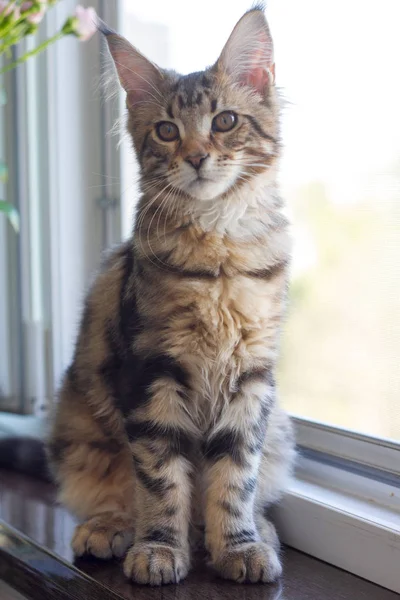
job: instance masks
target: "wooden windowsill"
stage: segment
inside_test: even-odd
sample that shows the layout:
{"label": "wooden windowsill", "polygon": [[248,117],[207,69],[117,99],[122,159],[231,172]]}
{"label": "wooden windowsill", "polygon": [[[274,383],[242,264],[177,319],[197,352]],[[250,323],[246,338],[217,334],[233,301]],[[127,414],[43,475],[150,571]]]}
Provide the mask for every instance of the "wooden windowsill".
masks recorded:
{"label": "wooden windowsill", "polygon": [[74,521],[63,509],[55,504],[55,491],[53,486],[12,472],[0,470],[0,517],[4,520],[0,525],[0,579],[29,599],[36,600],[61,600],[84,599],[97,600],[134,599],[187,600],[339,600],[398,600],[398,595],[308,556],[289,548],[284,549],[284,575],[281,581],[273,585],[237,585],[219,580],[204,564],[203,557],[199,556],[187,580],[179,585],[160,588],[149,588],[137,586],[127,581],[122,572],[121,564],[116,561],[101,561],[85,559],[74,560],[69,547]]}

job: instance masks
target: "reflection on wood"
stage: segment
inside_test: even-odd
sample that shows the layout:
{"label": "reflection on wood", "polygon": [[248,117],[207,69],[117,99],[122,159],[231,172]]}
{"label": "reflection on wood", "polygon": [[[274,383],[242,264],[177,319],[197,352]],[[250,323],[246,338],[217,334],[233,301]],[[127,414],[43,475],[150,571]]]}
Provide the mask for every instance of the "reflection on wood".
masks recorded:
{"label": "reflection on wood", "polygon": [[76,522],[72,516],[61,507],[56,504],[56,496],[54,487],[50,484],[24,477],[16,473],[3,471],[6,484],[5,486],[0,477],[0,516],[6,523],[10,523],[17,529],[45,547],[50,549],[66,560],[73,561],[73,555],[69,544]]}
{"label": "reflection on wood", "polygon": [[49,553],[21,534],[7,525],[0,522],[0,578],[12,587],[33,599],[52,600],[56,598],[60,600],[69,600],[73,598],[101,598],[105,600],[114,600],[118,597],[110,591],[104,590],[101,585]]}
{"label": "reflection on wood", "polygon": [[4,581],[0,581],[0,596],[1,600],[27,600],[26,596],[23,596],[18,592],[14,589],[7,585]]}

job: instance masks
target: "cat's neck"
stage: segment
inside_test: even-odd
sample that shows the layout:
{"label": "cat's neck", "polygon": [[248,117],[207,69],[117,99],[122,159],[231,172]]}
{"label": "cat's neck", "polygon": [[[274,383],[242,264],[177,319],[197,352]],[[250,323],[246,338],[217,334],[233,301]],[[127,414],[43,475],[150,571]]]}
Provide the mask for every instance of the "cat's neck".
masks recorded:
{"label": "cat's neck", "polygon": [[144,194],[139,203],[138,208],[134,235],[142,237],[152,237],[161,233],[164,237],[169,232],[175,237],[177,233],[191,224],[196,228],[205,233],[213,233],[220,236],[241,240],[248,240],[259,236],[282,209],[282,205],[276,181],[277,177],[276,167],[272,167],[269,171],[253,178],[240,185],[236,184],[229,190],[221,196],[207,200],[199,200],[180,192],[173,193],[169,190],[164,194],[156,189],[152,194]]}
{"label": "cat's neck", "polygon": [[245,189],[233,190],[230,195],[208,201],[203,201],[195,203],[189,212],[191,219],[195,225],[205,232],[228,237],[234,240],[250,240],[254,238],[258,238],[269,225],[276,214],[280,202],[276,185],[269,184],[252,188],[247,185]]}
{"label": "cat's neck", "polygon": [[278,259],[287,260],[289,245],[287,230],[287,221],[283,213],[283,205],[277,193],[276,187],[269,185],[254,190],[245,198],[237,195],[210,201],[209,205],[204,201],[197,201],[197,207],[173,214],[166,211],[165,216],[160,216],[161,211],[154,206],[147,211],[142,218],[139,212],[134,239],[135,250],[141,258],[164,267],[168,265],[179,270],[201,271],[215,276],[222,272],[232,275],[242,269],[249,270],[263,269]]}

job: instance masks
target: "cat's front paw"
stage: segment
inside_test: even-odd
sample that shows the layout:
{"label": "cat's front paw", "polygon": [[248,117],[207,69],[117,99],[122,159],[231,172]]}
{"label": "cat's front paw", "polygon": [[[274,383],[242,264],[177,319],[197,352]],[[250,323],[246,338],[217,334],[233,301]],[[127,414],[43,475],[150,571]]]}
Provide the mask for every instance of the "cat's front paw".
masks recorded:
{"label": "cat's front paw", "polygon": [[124,562],[124,572],[127,577],[140,584],[146,584],[154,586],[158,586],[166,584],[177,583],[186,577],[189,569],[189,558],[188,553],[182,550],[160,545],[148,544],[137,544],[131,548],[128,552]]}
{"label": "cat's front paw", "polygon": [[212,563],[217,572],[222,578],[232,580],[239,583],[248,582],[252,583],[263,582],[272,582],[279,578],[282,572],[281,564],[278,556],[275,550],[270,546],[261,542],[253,543],[237,548],[228,549],[218,556]]}
{"label": "cat's front paw", "polygon": [[118,557],[122,557],[132,542],[134,533],[132,518],[127,515],[106,512],[95,516],[77,526],[71,544],[74,552],[76,556],[81,556],[87,554],[103,559],[108,559],[113,556]]}

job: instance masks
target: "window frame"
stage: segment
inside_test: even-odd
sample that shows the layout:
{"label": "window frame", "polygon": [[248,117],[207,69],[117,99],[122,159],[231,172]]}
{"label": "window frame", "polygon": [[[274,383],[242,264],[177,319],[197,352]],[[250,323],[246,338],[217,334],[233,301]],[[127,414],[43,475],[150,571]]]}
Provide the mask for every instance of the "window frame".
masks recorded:
{"label": "window frame", "polygon": [[400,593],[400,578],[397,573],[400,560],[400,446],[390,440],[377,439],[354,432],[293,416],[298,448],[298,456],[295,475],[283,500],[272,511],[282,540],[286,544],[391,590]]}
{"label": "window frame", "polygon": [[272,511],[281,539],[285,544],[400,594],[400,580],[398,571],[400,562],[400,533],[399,529],[400,511],[370,503],[368,499],[320,484],[316,484],[297,476],[293,481],[282,501]]}
{"label": "window frame", "polygon": [[370,436],[346,429],[322,423],[314,420],[292,415],[293,422],[295,426],[297,443],[300,448],[305,448],[318,454],[333,457],[339,461],[350,462],[358,465],[364,469],[366,474],[371,469],[370,475],[373,475],[372,471],[377,471],[400,478],[400,444],[392,440]]}

